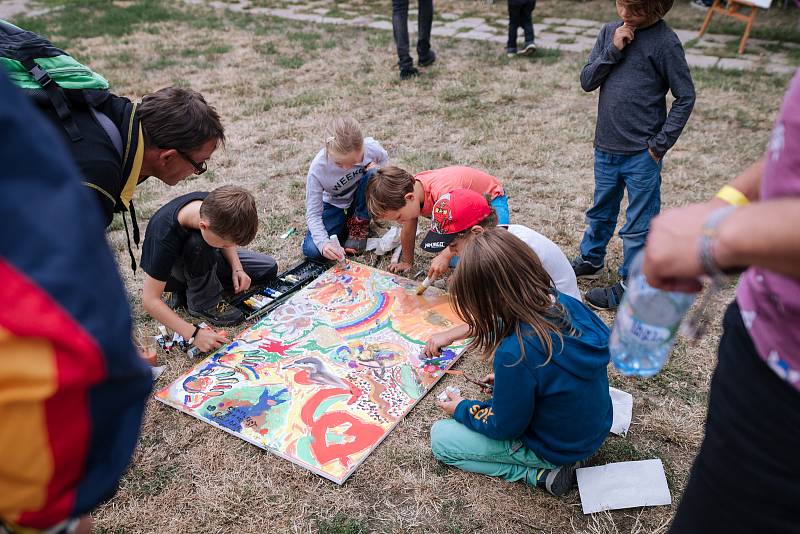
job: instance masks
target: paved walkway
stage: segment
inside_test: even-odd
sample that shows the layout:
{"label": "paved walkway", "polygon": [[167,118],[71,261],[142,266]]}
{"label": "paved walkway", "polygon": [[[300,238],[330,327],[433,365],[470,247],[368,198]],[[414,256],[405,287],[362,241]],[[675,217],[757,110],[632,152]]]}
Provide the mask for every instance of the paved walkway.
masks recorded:
{"label": "paved walkway", "polygon": [[[693,67],[709,68],[713,67],[729,70],[762,70],[772,73],[792,73],[800,64],[800,44],[750,39],[744,55],[735,54],[739,36],[708,34],[697,40],[697,31],[675,30],[686,49],[687,62]],[[255,4],[249,0],[184,0],[188,3],[197,4],[205,3],[216,8],[259,14],[264,14],[286,19],[319,23],[367,27],[391,31],[391,13],[364,13],[364,5],[351,5],[346,2],[327,0],[291,0],[259,1]],[[543,48],[586,54],[591,50],[602,24],[595,20],[551,18],[537,19],[534,15],[537,46]],[[492,42],[502,49],[506,41],[507,17],[462,17],[448,13],[436,13],[432,35]],[[416,28],[416,9],[409,10],[409,29]]]}

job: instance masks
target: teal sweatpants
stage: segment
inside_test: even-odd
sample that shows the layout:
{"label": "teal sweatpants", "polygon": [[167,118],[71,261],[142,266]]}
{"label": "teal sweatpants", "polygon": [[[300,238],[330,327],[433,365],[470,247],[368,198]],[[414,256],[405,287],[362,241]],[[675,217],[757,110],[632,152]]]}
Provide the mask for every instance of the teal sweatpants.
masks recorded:
{"label": "teal sweatpants", "polygon": [[531,485],[535,485],[537,476],[542,469],[553,469],[557,466],[539,457],[519,440],[495,440],[474,431],[452,419],[436,421],[431,429],[431,445],[433,454],[438,460],[466,471],[504,478],[509,481],[521,480]]}

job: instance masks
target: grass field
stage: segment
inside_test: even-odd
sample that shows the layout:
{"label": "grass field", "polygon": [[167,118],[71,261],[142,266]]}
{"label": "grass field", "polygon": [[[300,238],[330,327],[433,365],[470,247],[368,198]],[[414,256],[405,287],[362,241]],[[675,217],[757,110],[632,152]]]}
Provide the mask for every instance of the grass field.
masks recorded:
{"label": "grass field", "polygon": [[[570,256],[576,253],[593,189],[592,151],[597,95],[583,93],[577,79],[585,57],[555,52],[509,61],[494,44],[434,38],[439,61],[415,82],[398,81],[391,31],[307,25],[156,0],[49,2],[63,7],[37,19],[16,18],[17,23],[44,33],[105,75],[117,93],[134,98],[173,83],[200,90],[224,117],[228,144],[209,161],[209,172],[170,189],[153,178],[140,187],[136,197],[141,226],[161,204],[178,195],[234,182],[254,191],[261,211],[260,232],[252,248],[275,255],[282,269],[301,259],[300,245],[304,230],[304,177],[311,159],[321,146],[324,123],[338,114],[352,114],[388,151],[392,161],[414,172],[457,163],[479,167],[499,177],[507,187],[513,218],[552,238]],[[583,517],[577,491],[560,500],[523,486],[461,472],[438,463],[430,454],[428,430],[440,414],[431,397],[422,401],[342,488],[164,405],[150,400],[138,450],[116,496],[93,514],[98,533],[163,532],[520,532],[663,533],[676,506],[636,509]],[[704,200],[762,152],[789,77],[694,70],[698,101],[686,130],[664,163],[662,195],[664,208]],[[702,437],[709,377],[714,365],[721,311],[733,294],[732,285],[713,306],[713,323],[708,337],[694,347],[680,341],[663,373],[649,380],[627,379],[610,369],[611,384],[634,394],[634,423],[627,438],[611,436],[590,464],[661,457],[676,504]],[[114,225],[108,234],[127,284],[137,331],[155,335],[156,327],[141,308],[142,273],[130,274],[122,226]],[[541,1],[536,15],[601,17],[611,2]],[[163,359],[167,366],[161,387],[193,364],[174,352]],[[495,9],[501,17],[503,5],[455,0],[437,3],[437,9]],[[621,259],[621,242],[613,240],[607,261],[613,273]],[[478,374],[486,364],[468,354],[458,366]],[[760,30],[781,32],[785,21],[763,17]],[[453,382],[473,396],[478,391],[448,378],[434,392]],[[299,231],[286,241],[277,237],[290,226]],[[387,2],[365,2],[366,7],[386,10]],[[431,259],[418,252],[415,271]],[[797,27],[796,15],[787,33],[791,39]],[[683,4],[675,12],[693,15]],[[612,273],[597,286],[615,280]],[[601,315],[610,325],[613,314]]]}

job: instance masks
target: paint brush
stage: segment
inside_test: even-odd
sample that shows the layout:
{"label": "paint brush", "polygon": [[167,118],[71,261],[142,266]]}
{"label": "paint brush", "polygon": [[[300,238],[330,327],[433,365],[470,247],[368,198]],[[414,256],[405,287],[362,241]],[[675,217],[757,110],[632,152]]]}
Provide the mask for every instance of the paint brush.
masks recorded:
{"label": "paint brush", "polygon": [[473,378],[471,376],[460,370],[446,369],[448,370],[443,370],[444,373],[456,376],[461,376],[467,381],[476,385],[489,392],[493,391],[493,385],[487,382],[480,381]]}
{"label": "paint brush", "polygon": [[434,280],[428,277],[426,277],[421,284],[417,287],[416,292],[417,295],[422,295],[426,290],[432,284]]}

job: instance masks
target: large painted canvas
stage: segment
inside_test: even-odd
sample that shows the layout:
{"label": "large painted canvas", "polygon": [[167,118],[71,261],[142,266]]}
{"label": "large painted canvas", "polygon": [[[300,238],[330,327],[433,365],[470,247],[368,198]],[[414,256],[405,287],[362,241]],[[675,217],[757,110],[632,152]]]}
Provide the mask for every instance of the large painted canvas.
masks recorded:
{"label": "large painted canvas", "polygon": [[422,296],[415,295],[416,282],[351,261],[344,267],[334,267],[211,356],[156,394],[157,399],[338,483],[342,484],[376,447],[457,359],[463,347],[449,347],[436,359],[426,359],[422,349],[430,335],[460,324],[450,308],[446,294],[432,287]]}

